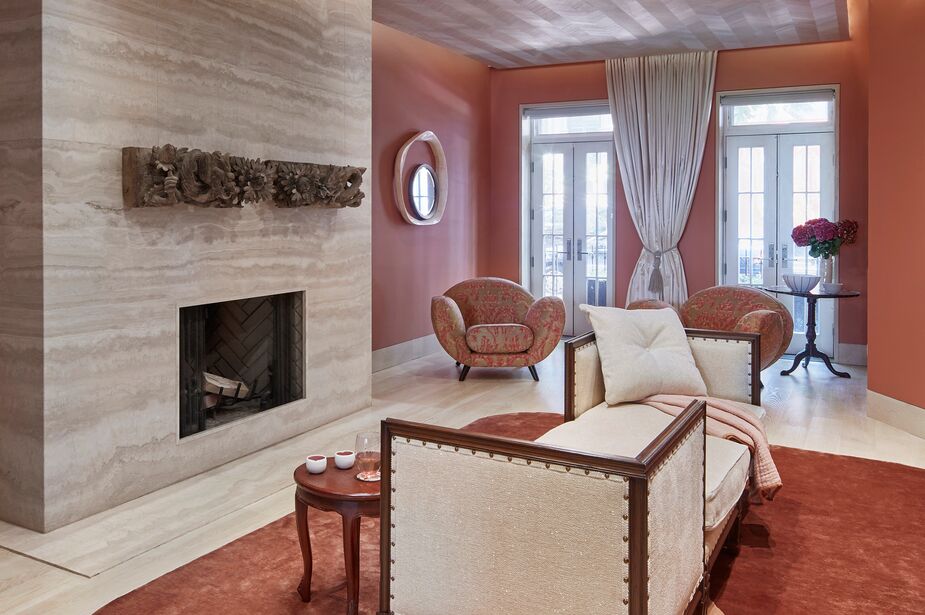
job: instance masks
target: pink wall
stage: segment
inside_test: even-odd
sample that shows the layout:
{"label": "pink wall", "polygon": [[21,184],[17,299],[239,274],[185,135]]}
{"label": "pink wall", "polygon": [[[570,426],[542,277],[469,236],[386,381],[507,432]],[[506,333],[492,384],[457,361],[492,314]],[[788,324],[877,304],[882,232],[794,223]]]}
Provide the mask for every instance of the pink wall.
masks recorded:
{"label": "pink wall", "polygon": [[[487,243],[488,257],[484,273],[520,281],[520,259],[518,238],[520,231],[520,130],[520,106],[541,103],[607,99],[606,80],[603,62],[491,71],[491,150],[492,158],[490,230]],[[626,206],[621,184],[617,180],[616,249],[616,277],[617,305],[623,305],[633,266],[642,247]]]}
{"label": "pink wall", "polygon": [[925,326],[921,323],[925,301],[925,275],[922,234],[925,223],[925,121],[925,82],[921,63],[925,55],[925,3],[920,0],[871,0],[870,27],[870,237],[869,388],[882,394],[925,408],[925,389],[922,385]]}
{"label": "pink wall", "polygon": [[[840,343],[866,344],[867,170],[867,67],[866,62],[867,0],[850,2],[853,41],[721,52],[718,60],[716,90],[733,90],[823,84],[840,84],[840,175],[839,189],[840,215],[858,220],[862,228],[858,244],[846,248],[841,261],[841,280],[864,293],[861,299],[842,302],[840,317]],[[582,64],[497,71],[491,71],[491,143],[492,161],[490,229],[486,267],[483,272],[519,280],[519,254],[516,239],[519,235],[519,106],[523,104],[607,98],[603,63]],[[715,285],[716,233],[715,111],[700,178],[686,231],[680,244],[690,292]],[[616,234],[616,304],[623,305],[629,280],[641,249],[618,180]]]}
{"label": "pink wall", "polygon": [[[430,334],[430,299],[456,282],[477,275],[479,268],[478,239],[487,226],[486,212],[489,200],[489,69],[482,64],[374,22],[372,41],[372,184],[369,189],[372,211],[372,348],[377,349]],[[403,220],[393,199],[392,185],[394,161],[399,148],[412,134],[427,129],[435,131],[446,152],[449,173],[448,202],[444,219],[435,226],[412,226]],[[409,167],[421,162],[432,162],[428,147],[417,144],[409,156]]]}

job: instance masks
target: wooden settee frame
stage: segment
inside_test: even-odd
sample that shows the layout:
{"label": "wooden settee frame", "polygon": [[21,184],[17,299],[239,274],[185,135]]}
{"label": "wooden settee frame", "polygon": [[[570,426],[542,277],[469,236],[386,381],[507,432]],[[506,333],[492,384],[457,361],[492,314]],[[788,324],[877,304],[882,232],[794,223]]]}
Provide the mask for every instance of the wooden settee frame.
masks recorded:
{"label": "wooden settee frame", "polygon": [[[629,545],[628,577],[614,581],[628,583],[628,599],[623,600],[630,615],[648,615],[648,532],[647,521],[649,480],[695,430],[704,432],[704,447],[702,477],[706,482],[706,407],[704,401],[695,401],[678,416],[635,458],[600,455],[518,439],[486,435],[390,418],[382,421],[381,446],[382,455],[380,573],[380,604],[378,615],[403,615],[392,610],[392,505],[393,443],[400,439],[419,442],[424,446],[444,447],[480,453],[537,463],[565,466],[566,470],[607,473],[625,477],[629,485],[629,512],[627,540]],[[684,614],[704,613],[709,592],[710,573],[723,549],[738,550],[741,520],[748,509],[747,489],[728,518],[708,559],[704,557],[702,578]],[[750,403],[760,405],[759,337],[754,334],[692,330],[686,330],[689,338],[746,343],[750,345]],[[576,354],[597,342],[593,332],[565,342],[565,420],[575,420]]]}

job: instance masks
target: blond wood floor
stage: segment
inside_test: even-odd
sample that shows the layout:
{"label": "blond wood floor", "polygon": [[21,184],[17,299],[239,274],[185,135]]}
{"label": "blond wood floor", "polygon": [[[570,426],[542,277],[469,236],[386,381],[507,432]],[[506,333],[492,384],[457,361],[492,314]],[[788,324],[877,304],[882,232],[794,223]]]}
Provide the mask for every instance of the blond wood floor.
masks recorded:
{"label": "blond wood floor", "polygon": [[[351,446],[355,432],[375,427],[382,418],[392,416],[458,427],[486,415],[517,411],[561,411],[563,397],[561,348],[539,367],[541,383],[534,383],[526,370],[473,370],[465,383],[458,383],[453,362],[443,354],[436,354],[374,374],[372,408],[62,529],[43,535],[0,523],[0,613],[90,613],[110,600],[292,511],[291,471],[306,454]],[[771,443],[903,463],[925,468],[925,441],[866,417],[866,370],[848,367],[854,378],[847,381],[830,376],[822,367],[813,365],[788,377],[777,376],[778,368],[765,371],[764,404],[768,411],[767,426]]]}

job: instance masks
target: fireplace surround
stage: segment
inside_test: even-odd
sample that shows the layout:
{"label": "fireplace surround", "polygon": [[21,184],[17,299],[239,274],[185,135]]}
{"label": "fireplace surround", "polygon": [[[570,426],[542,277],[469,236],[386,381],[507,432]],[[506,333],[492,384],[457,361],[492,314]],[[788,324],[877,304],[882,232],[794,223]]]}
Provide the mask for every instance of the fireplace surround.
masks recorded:
{"label": "fireplace surround", "polygon": [[[176,143],[267,160],[310,161],[340,166],[371,167],[370,0],[260,3],[182,3],[182,28],[162,27],[176,6],[153,7],[132,2],[113,12],[97,10],[99,4],[28,0],[28,19],[6,23],[9,11],[0,16],[0,41],[24,53],[0,54],[0,60],[15,60],[16,82],[34,87],[19,98],[31,121],[18,111],[0,119],[15,127],[15,142],[1,143],[0,239],[4,260],[0,272],[0,477],[0,519],[38,531],[50,531],[294,437],[371,405],[371,207],[277,207],[269,200],[227,210],[189,205],[124,208],[122,155],[126,146]],[[179,437],[179,307],[302,290],[304,321],[304,389],[300,398],[193,436]],[[184,532],[204,521],[184,516]]]}
{"label": "fireplace surround", "polygon": [[300,291],[183,307],[179,308],[179,436],[183,438],[300,399],[304,398],[304,297]]}

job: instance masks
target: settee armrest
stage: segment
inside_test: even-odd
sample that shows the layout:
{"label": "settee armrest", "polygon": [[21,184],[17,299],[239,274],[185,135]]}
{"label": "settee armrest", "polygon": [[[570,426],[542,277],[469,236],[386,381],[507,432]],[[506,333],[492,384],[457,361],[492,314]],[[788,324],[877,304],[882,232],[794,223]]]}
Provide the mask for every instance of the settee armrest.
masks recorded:
{"label": "settee armrest", "polygon": [[565,406],[564,411],[566,421],[573,420],[586,411],[602,403],[605,397],[604,379],[594,331],[571,339],[565,343]]}
{"label": "settee armrest", "polygon": [[755,333],[686,329],[688,340],[695,362],[705,381],[708,395],[724,399],[760,406],[761,383],[760,374],[761,336]]}
{"label": "settee armrest", "polygon": [[[708,395],[725,399],[760,405],[760,335],[751,333],[685,329],[695,362],[705,381]],[[566,420],[573,420],[586,411],[604,402],[605,398],[604,380],[595,333],[591,332],[565,342],[565,398],[564,411]]]}
{"label": "settee armrest", "polygon": [[[537,443],[389,419],[382,422],[381,547],[380,614],[449,613],[522,615],[551,612],[627,614],[645,612],[645,603],[659,600],[687,604],[703,573],[703,502],[705,413],[703,401],[693,403],[635,458],[596,455]],[[686,550],[680,558],[670,545]],[[684,514],[668,508],[683,504]]]}

